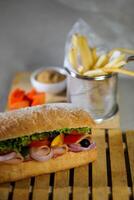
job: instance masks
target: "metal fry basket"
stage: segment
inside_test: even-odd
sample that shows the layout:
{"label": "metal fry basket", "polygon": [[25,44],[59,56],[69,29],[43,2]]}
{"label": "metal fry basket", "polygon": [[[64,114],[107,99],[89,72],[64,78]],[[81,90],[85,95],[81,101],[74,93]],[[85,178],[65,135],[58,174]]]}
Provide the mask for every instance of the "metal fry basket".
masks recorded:
{"label": "metal fry basket", "polygon": [[82,76],[73,72],[71,72],[67,69],[68,73],[67,86],[67,96],[68,102],[70,102],[87,110],[94,119],[96,122],[100,122],[106,119],[110,118],[115,115],[118,110],[117,97],[117,88],[118,76],[116,73],[90,78],[91,77]]}

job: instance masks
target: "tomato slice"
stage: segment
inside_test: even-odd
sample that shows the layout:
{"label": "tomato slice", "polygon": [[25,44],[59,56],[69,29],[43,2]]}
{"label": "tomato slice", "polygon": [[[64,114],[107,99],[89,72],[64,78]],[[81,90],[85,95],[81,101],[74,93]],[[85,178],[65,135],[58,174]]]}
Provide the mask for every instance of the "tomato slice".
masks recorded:
{"label": "tomato slice", "polygon": [[31,142],[29,146],[32,147],[38,147],[46,145],[49,146],[50,145],[50,141],[47,139],[43,139],[45,140],[33,141]]}
{"label": "tomato slice", "polygon": [[80,133],[76,130],[72,130],[70,133],[70,134],[77,135]]}
{"label": "tomato slice", "polygon": [[64,143],[70,145],[68,144],[72,144],[78,141],[82,136],[81,134],[69,134],[65,136],[64,139]]}

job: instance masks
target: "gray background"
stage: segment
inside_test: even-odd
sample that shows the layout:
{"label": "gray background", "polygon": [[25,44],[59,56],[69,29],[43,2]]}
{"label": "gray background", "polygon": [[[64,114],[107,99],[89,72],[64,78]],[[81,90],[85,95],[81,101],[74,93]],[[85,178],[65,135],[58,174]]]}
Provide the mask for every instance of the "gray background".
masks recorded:
{"label": "gray background", "polygon": [[[120,46],[125,47],[134,48],[134,27],[133,23],[134,19],[134,0],[58,0],[0,0],[0,110],[3,110],[7,95],[10,87],[11,81],[16,71],[29,70],[35,69],[43,65],[47,66],[52,65],[61,66],[63,65],[64,51],[64,47],[67,34],[78,18],[82,17],[94,30],[105,44],[111,48]],[[132,78],[128,78],[120,77],[119,84],[119,93],[120,99],[119,99],[121,119],[121,125],[123,129],[134,129],[134,93],[133,95],[134,81]]]}

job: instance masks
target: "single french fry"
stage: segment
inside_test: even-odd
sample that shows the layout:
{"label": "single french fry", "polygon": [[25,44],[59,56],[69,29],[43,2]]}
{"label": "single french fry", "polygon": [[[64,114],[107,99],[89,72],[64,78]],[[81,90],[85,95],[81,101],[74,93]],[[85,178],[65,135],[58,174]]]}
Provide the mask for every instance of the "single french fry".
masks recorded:
{"label": "single french fry", "polygon": [[90,70],[84,73],[83,75],[91,77],[97,76],[104,75],[107,73],[105,72],[101,69],[96,69],[94,70]]}
{"label": "single french fry", "polygon": [[121,48],[115,48],[108,53],[112,54],[113,51],[118,50],[124,53],[128,54],[132,54],[133,55],[134,54],[134,50],[133,49]]}
{"label": "single french fry", "polygon": [[134,55],[134,50],[133,49],[121,48],[115,48],[111,50],[108,54],[109,57],[111,57],[111,55],[112,55],[114,51],[119,51],[126,54]]}
{"label": "single french fry", "polygon": [[112,50],[108,52],[108,57],[111,58],[115,51],[120,51],[116,49],[112,49]]}
{"label": "single french fry", "polygon": [[121,54],[119,57],[108,63],[104,66],[104,68],[108,68],[115,67],[117,63],[125,60],[125,54]]}
{"label": "single french fry", "polygon": [[70,63],[72,67],[76,70],[78,69],[77,56],[77,50],[75,48],[71,48],[69,52],[68,57]]}
{"label": "single french fry", "polygon": [[93,65],[95,65],[98,59],[97,52],[96,53],[96,48],[93,48],[92,51],[93,63]]}
{"label": "single french fry", "polygon": [[84,72],[84,67],[83,66],[79,66],[78,68],[78,72],[82,75]]}
{"label": "single french fry", "polygon": [[107,73],[115,73],[113,72],[118,73],[124,74],[130,76],[134,76],[134,71],[130,71],[125,69],[119,68],[103,68],[103,71]]}
{"label": "single french fry", "polygon": [[118,68],[122,67],[126,64],[128,63],[125,61],[121,61],[119,62],[118,62],[114,68]]}
{"label": "single french fry", "polygon": [[78,40],[79,34],[74,34],[72,37],[72,38],[71,42],[74,48],[77,48],[78,44]]}
{"label": "single french fry", "polygon": [[95,69],[97,69],[102,67],[108,63],[108,58],[106,54],[101,55],[98,59],[98,60],[95,65],[94,68]]}
{"label": "single french fry", "polygon": [[76,48],[78,53],[79,53],[80,59],[80,63],[78,63],[84,67],[84,71],[85,71],[89,70],[92,66],[93,64],[92,53],[87,40],[86,37],[82,36],[83,35],[74,34],[72,38],[72,42],[73,46],[74,47]]}
{"label": "single french fry", "polygon": [[110,62],[115,59],[119,57],[122,53],[120,51],[114,50],[116,51],[113,51],[111,55],[109,53],[108,55]]}

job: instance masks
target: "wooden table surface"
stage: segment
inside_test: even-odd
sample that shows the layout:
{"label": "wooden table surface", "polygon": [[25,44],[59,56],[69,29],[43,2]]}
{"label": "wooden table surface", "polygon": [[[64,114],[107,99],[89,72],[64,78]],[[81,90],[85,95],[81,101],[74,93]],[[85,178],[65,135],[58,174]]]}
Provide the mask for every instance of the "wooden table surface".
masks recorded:
{"label": "wooden table surface", "polygon": [[[93,140],[97,142],[98,157],[96,161],[92,164],[86,165],[81,167],[63,171],[55,173],[38,176],[15,182],[3,184],[0,185],[0,200],[17,200],[21,199],[26,200],[102,200],[132,200],[134,197],[134,131],[128,131],[124,134],[118,127],[119,125],[118,116],[115,116],[116,120],[112,119],[111,124],[115,122],[115,126],[109,127],[107,125],[105,130],[103,127],[104,125],[99,128],[92,129]],[[13,83],[13,88],[18,86],[22,86],[22,79],[25,84],[27,83],[27,88],[31,89],[29,83],[24,81],[25,76],[23,74],[19,75],[21,78],[16,77]],[[110,124],[110,119],[109,121],[106,125]]]}

